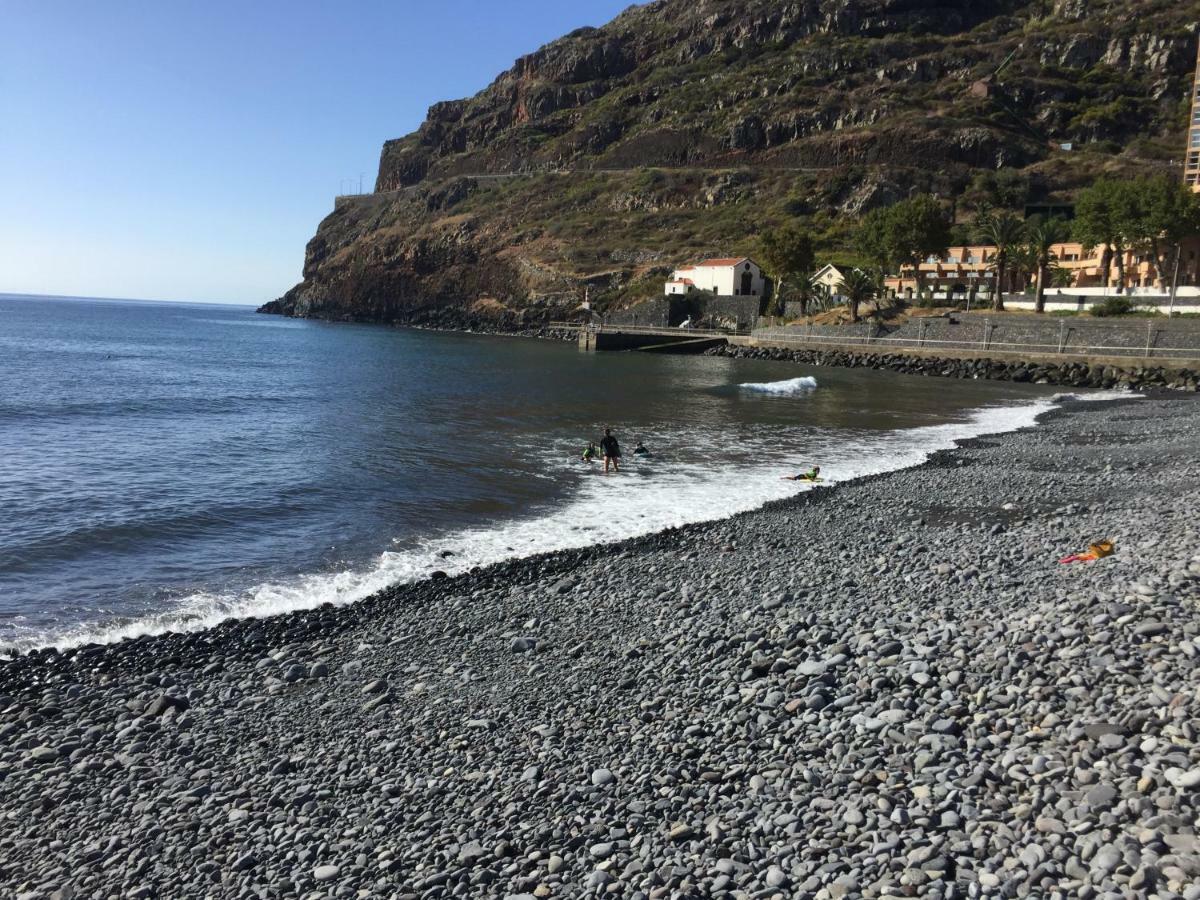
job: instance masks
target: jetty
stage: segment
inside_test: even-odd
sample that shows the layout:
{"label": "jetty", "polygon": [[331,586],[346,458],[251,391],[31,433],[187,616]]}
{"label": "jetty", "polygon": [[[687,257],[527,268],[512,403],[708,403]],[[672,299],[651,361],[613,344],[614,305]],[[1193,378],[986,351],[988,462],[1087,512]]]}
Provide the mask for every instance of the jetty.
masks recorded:
{"label": "jetty", "polygon": [[579,349],[586,352],[607,351],[631,351],[678,354],[701,354],[708,350],[725,345],[729,342],[730,332],[712,329],[687,329],[629,325],[609,325],[589,324],[577,326]]}

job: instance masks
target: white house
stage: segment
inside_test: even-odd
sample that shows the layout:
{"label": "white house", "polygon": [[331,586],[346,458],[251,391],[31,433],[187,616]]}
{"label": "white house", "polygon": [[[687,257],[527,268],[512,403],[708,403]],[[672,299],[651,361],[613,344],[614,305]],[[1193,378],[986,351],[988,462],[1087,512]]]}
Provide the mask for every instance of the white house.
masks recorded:
{"label": "white house", "polygon": [[697,264],[676,269],[665,287],[665,295],[685,295],[693,290],[710,292],[720,296],[763,296],[765,284],[760,267],[748,258],[723,258],[706,260]]}
{"label": "white house", "polygon": [[837,294],[844,277],[845,273],[849,271],[849,267],[841,267],[830,262],[818,270],[811,278],[811,284],[825,287],[831,295]]}

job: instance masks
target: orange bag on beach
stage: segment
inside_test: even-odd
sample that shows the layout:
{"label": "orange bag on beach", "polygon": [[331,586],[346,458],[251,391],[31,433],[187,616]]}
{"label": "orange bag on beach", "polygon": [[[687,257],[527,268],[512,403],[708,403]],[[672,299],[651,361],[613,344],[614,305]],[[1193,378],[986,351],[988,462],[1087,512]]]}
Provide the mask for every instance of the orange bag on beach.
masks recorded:
{"label": "orange bag on beach", "polygon": [[1108,556],[1112,554],[1114,550],[1114,544],[1108,540],[1103,540],[1090,544],[1088,550],[1082,553],[1073,554],[1059,560],[1060,563],[1085,562],[1094,561]]}

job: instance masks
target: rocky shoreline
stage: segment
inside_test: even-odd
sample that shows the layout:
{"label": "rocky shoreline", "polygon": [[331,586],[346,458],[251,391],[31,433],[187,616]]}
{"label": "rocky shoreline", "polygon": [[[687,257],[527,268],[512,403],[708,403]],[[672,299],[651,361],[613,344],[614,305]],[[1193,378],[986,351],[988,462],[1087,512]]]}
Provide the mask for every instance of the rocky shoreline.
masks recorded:
{"label": "rocky shoreline", "polygon": [[573,329],[554,327],[544,309],[482,313],[459,307],[427,307],[392,318],[343,316],[339,319],[318,315],[308,316],[299,314],[276,299],[258,308],[257,312],[269,315],[281,315],[296,318],[314,318],[322,321],[389,326],[396,328],[505,336],[531,337],[565,341],[575,340],[577,335]]}
{"label": "rocky shoreline", "polygon": [[[37,651],[0,664],[0,894],[20,898],[361,897],[365,898],[524,897],[1200,897],[1200,660],[1197,403],[1178,398],[1065,405],[1035,429],[969,442],[919,468],[821,489],[731,519],[389,589],[362,603],[64,652]],[[1058,565],[1056,559],[1101,537],[1116,541],[1116,554],[1093,564]]]}
{"label": "rocky shoreline", "polygon": [[819,366],[864,367],[906,374],[1048,384],[1079,388],[1128,388],[1132,390],[1154,390],[1163,389],[1193,393],[1200,390],[1200,372],[1184,369],[1102,366],[1079,362],[1052,364],[979,358],[927,357],[899,354],[821,350],[797,350],[775,347],[753,347],[726,345],[706,350],[706,355],[746,359],[786,361]]}

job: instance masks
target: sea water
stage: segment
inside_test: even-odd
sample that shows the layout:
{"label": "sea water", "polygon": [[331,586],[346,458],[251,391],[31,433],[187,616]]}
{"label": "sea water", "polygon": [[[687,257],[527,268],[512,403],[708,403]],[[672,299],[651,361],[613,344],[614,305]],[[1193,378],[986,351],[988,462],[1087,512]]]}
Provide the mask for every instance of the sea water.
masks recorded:
{"label": "sea water", "polygon": [[[568,343],[303,321],[259,315],[247,307],[0,297],[0,649],[113,640],[149,632],[202,628],[232,616],[256,616],[362,598],[389,584],[558,549],[612,541],[745,511],[808,488],[781,477],[820,464],[826,484],[916,464],[960,438],[1030,425],[1049,404],[1050,388],[717,358],[628,353],[584,354]],[[597,440],[611,426],[625,451],[619,475],[579,460],[588,440]],[[640,438],[654,455],[631,455]]]}

